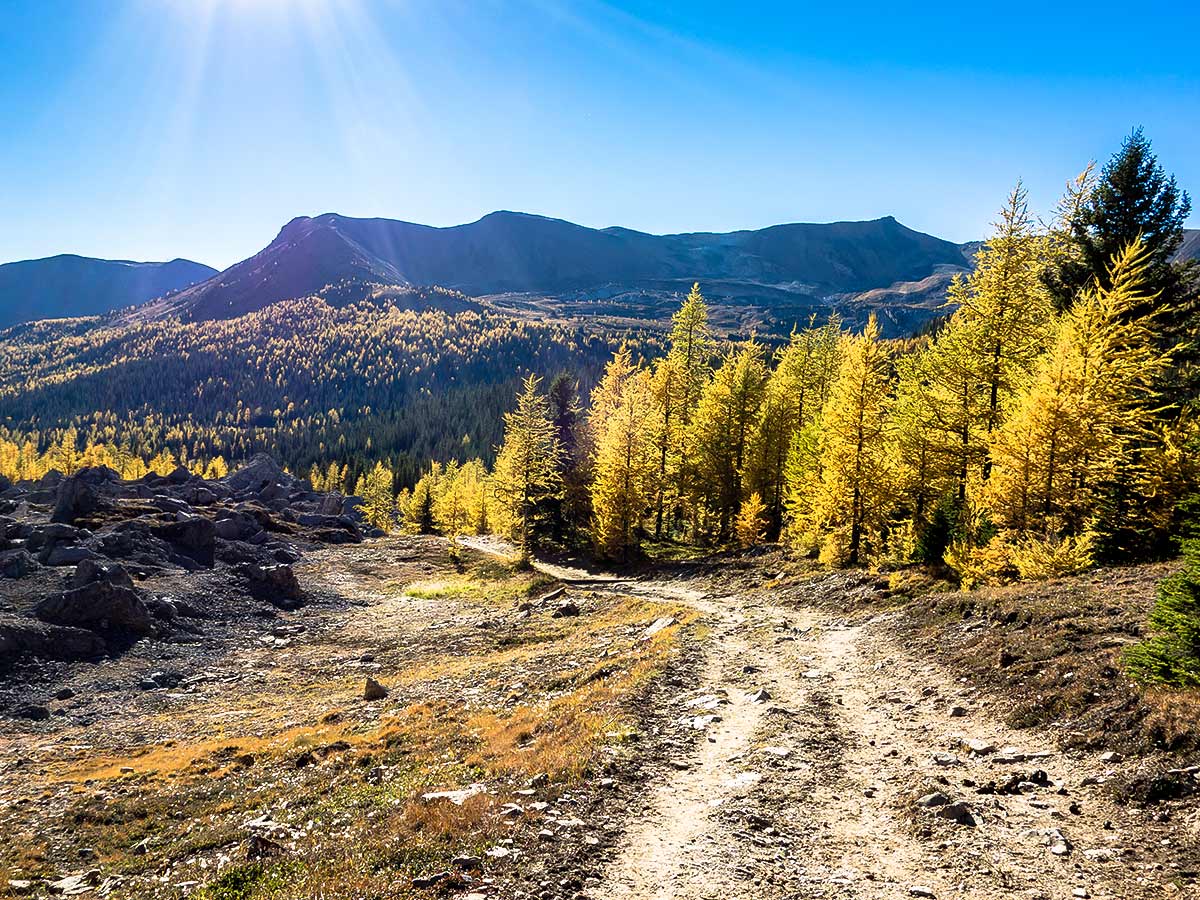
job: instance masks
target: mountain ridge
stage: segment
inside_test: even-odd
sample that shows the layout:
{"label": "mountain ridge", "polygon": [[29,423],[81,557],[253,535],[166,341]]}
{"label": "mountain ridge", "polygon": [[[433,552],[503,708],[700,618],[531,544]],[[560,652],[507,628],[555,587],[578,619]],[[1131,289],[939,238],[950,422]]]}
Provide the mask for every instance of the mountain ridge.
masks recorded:
{"label": "mountain ridge", "polygon": [[223,318],[243,314],[278,301],[314,293],[343,282],[442,286],[476,296],[518,293],[560,294],[615,286],[656,291],[697,280],[735,283],[750,290],[755,285],[818,301],[923,280],[945,268],[964,270],[969,264],[960,245],[905,227],[892,216],[871,220],[824,223],[793,223],[729,232],[689,232],[655,235],[619,226],[596,229],[545,216],[500,209],[466,224],[440,227],[386,218],[358,218],[332,213],[292,218],[265,248],[202,283],[145,306],[137,315],[151,318],[174,314],[189,319]]}
{"label": "mountain ridge", "polygon": [[136,305],[204,281],[218,273],[214,268],[182,258],[161,262],[142,262],[127,260],[107,260],[65,253],[43,258],[17,261],[0,265],[0,329],[37,319],[64,318],[105,314],[124,307]]}

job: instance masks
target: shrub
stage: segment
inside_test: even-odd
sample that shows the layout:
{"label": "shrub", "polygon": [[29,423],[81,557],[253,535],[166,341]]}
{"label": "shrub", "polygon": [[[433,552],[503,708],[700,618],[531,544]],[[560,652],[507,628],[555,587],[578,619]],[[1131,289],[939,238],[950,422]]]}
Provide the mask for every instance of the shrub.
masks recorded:
{"label": "shrub", "polygon": [[739,546],[746,549],[762,541],[766,531],[766,507],[759,493],[754,491],[742,503],[735,522],[735,530]]}
{"label": "shrub", "polygon": [[1091,568],[1094,564],[1095,534],[1089,530],[1079,535],[1070,537],[1046,536],[1033,536],[1023,539],[1012,548],[1011,557],[1021,580],[1041,580],[1080,573]]}
{"label": "shrub", "polygon": [[982,546],[978,546],[968,539],[959,539],[952,542],[945,552],[945,563],[957,576],[962,587],[968,590],[981,585],[999,583],[1010,580],[1017,574],[1011,556],[1012,546],[1004,537],[997,535]]}
{"label": "shrub", "polygon": [[1125,657],[1125,666],[1131,677],[1144,682],[1194,687],[1200,686],[1200,538],[1193,537],[1183,542],[1184,567],[1180,572],[1163,580],[1159,587],[1157,600],[1148,620],[1149,636],[1142,642],[1127,649]]}

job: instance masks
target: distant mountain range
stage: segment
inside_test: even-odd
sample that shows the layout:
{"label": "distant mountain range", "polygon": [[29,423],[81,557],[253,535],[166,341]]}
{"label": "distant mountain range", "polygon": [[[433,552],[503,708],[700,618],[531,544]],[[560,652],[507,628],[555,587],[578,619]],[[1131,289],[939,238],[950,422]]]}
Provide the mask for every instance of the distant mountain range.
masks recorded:
{"label": "distant mountain range", "polygon": [[303,296],[348,283],[437,285],[509,303],[543,297],[562,300],[583,313],[592,302],[616,315],[622,309],[656,307],[664,297],[676,302],[678,293],[698,279],[712,298],[737,305],[779,310],[825,306],[868,292],[884,292],[877,300],[882,305],[906,292],[943,288],[951,273],[965,270],[969,264],[961,246],[909,229],[890,217],[864,222],[781,225],[755,231],[653,235],[622,228],[592,229],[556,219],[514,212],[496,212],[468,225],[440,228],[386,219],[358,219],[334,214],[294,219],[263,251],[202,283],[139,309],[135,315],[203,320],[240,315],[283,299]]}
{"label": "distant mountain range", "polygon": [[[261,252],[220,272],[182,259],[164,263],[136,263],[61,256],[0,266],[0,328],[29,319],[97,314],[141,304],[128,315],[137,319],[172,317],[195,321],[235,317],[282,300],[318,294],[356,299],[367,285],[437,285],[485,299],[497,307],[539,315],[556,312],[630,319],[660,318],[694,280],[701,282],[718,318],[731,328],[783,330],[813,314],[835,309],[853,323],[877,311],[890,333],[917,327],[937,313],[952,275],[969,270],[979,243],[955,244],[908,228],[889,216],[872,221],[782,225],[738,232],[653,235],[624,228],[592,229],[561,220],[514,212],[494,212],[471,224],[440,228],[389,219],[363,219],[331,214],[295,218]],[[1200,231],[1189,231],[1179,256],[1200,258]]]}
{"label": "distant mountain range", "polygon": [[213,268],[183,259],[176,259],[169,262],[139,262],[95,259],[73,255],[60,255],[43,259],[30,260],[0,265],[0,329],[30,320],[103,314],[115,309],[141,303],[206,280],[217,273]]}

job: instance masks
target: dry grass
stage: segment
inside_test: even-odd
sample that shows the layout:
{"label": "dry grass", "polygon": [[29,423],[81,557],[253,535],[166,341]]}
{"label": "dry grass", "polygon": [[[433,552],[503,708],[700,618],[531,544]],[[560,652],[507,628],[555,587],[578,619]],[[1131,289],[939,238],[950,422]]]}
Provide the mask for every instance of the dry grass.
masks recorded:
{"label": "dry grass", "polygon": [[[541,772],[551,776],[546,800],[579,785],[632,726],[638,696],[664,667],[695,615],[635,598],[600,595],[583,598],[584,616],[551,620],[544,611],[520,624],[520,643],[505,644],[502,636],[464,624],[451,634],[440,631],[377,674],[393,692],[382,707],[361,702],[362,673],[308,680],[301,669],[271,682],[266,690],[238,688],[236,717],[228,717],[229,704],[182,702],[170,711],[177,729],[198,736],[44,760],[43,777],[29,792],[47,791],[54,803],[19,814],[18,842],[0,842],[0,878],[59,877],[83,867],[72,863],[84,845],[96,851],[101,869],[131,878],[111,896],[179,896],[178,882],[195,881],[205,886],[195,895],[206,900],[258,900],[262,898],[409,897],[413,876],[447,868],[450,856],[481,853],[503,836],[535,844],[539,815],[533,812],[514,824],[497,816],[497,808]],[[466,581],[453,569],[422,581],[444,583],[428,591],[449,606],[495,610],[497,596],[510,606],[547,588],[543,579],[491,564],[472,569]],[[247,859],[245,822],[267,812],[294,831],[279,858]],[[458,789],[476,782],[488,789],[461,804],[421,799],[425,791]],[[681,621],[645,643],[636,639],[643,625],[667,613]],[[303,647],[279,659],[281,665],[303,659]]]}

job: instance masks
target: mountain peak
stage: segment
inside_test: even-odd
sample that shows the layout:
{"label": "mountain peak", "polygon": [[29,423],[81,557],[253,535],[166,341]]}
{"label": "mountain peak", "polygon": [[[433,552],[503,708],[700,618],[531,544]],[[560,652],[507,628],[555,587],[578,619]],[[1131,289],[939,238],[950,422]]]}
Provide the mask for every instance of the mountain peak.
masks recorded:
{"label": "mountain peak", "polygon": [[891,216],[865,222],[778,225],[755,231],[654,235],[623,228],[594,229],[547,216],[510,210],[494,210],[473,223],[441,228],[382,218],[356,218],[334,213],[296,217],[286,224],[273,242],[256,255],[146,311],[148,315],[179,314],[189,318],[232,317],[280,300],[315,294],[332,285],[352,283],[437,285],[471,294],[584,292],[609,285],[631,290],[686,289],[693,281],[744,282],[750,290],[802,290],[815,298],[857,292],[925,278],[947,265],[964,265],[959,246],[904,227]]}

